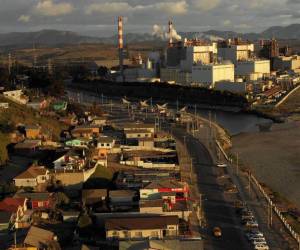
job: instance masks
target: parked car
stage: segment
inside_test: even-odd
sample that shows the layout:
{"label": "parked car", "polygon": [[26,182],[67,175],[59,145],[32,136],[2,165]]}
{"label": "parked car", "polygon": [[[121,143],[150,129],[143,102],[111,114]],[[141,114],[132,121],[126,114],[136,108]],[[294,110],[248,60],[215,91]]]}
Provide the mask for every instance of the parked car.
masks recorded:
{"label": "parked car", "polygon": [[264,244],[258,244],[254,246],[254,249],[257,250],[269,250],[269,249],[268,245]]}
{"label": "parked car", "polygon": [[217,163],[216,166],[220,168],[226,168],[228,165],[224,163]]}
{"label": "parked car", "polygon": [[258,225],[257,221],[253,220],[247,220],[245,224],[247,227],[258,227]]}
{"label": "parked car", "polygon": [[265,245],[267,244],[265,239],[263,238],[255,238],[257,239],[253,239],[252,242],[254,245],[266,244]]}

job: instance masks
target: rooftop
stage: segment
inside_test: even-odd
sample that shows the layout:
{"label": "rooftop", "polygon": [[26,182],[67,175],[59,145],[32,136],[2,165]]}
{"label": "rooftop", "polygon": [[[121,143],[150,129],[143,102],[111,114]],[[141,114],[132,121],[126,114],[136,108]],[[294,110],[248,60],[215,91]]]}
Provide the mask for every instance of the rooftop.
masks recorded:
{"label": "rooftop", "polygon": [[165,228],[169,225],[178,225],[179,221],[178,216],[149,216],[145,217],[138,217],[116,218],[112,218],[106,219],[105,224],[106,231],[107,230],[130,230],[141,229],[139,230],[148,229],[161,229]]}
{"label": "rooftop", "polygon": [[44,245],[46,245],[52,241],[53,241],[54,237],[55,236],[53,232],[43,229],[40,228],[35,226],[31,226],[24,241],[24,243],[30,245],[30,246],[41,247]]}
{"label": "rooftop", "polygon": [[48,171],[45,167],[39,166],[32,166],[30,167],[19,175],[14,178],[15,179],[32,179],[37,177],[41,175],[46,175]]}
{"label": "rooftop", "polygon": [[49,199],[52,194],[53,193],[43,192],[35,193],[23,192],[19,192],[14,195],[15,198],[26,198],[32,200],[45,201]]}
{"label": "rooftop", "polygon": [[152,189],[169,188],[175,189],[178,188],[184,188],[184,184],[174,180],[157,180],[159,181],[154,181],[147,185],[144,189]]}
{"label": "rooftop", "polygon": [[14,198],[8,197],[6,198],[0,202],[0,211],[15,212],[17,211],[19,206],[23,206],[26,200],[25,198]]}

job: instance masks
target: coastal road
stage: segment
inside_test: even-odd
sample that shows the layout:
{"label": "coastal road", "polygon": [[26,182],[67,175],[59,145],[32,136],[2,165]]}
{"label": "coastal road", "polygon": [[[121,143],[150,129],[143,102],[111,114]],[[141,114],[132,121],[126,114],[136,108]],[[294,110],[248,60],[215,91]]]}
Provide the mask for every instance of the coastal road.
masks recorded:
{"label": "coastal road", "polygon": [[[186,143],[187,149],[194,162],[194,168],[197,178],[199,191],[203,196],[203,208],[206,221],[206,227],[201,230],[204,238],[204,243],[205,249],[221,250],[246,249],[244,250],[251,249],[244,235],[243,227],[241,226],[240,221],[235,212],[235,208],[231,204],[224,193],[224,189],[217,179],[219,169],[215,167],[213,160],[209,152],[201,142],[190,135],[186,133],[185,129],[176,127],[172,130],[175,137],[179,140],[183,141],[184,136]],[[223,236],[218,239],[212,236],[212,230],[216,226],[221,227]]]}

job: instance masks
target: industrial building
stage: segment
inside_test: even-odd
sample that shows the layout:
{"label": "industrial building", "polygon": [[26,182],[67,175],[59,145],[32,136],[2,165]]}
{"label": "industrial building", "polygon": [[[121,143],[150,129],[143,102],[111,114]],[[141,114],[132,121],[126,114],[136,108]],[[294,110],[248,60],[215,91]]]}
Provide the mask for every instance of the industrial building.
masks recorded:
{"label": "industrial building", "polygon": [[222,63],[218,64],[210,64],[206,65],[198,64],[193,66],[192,73],[192,83],[197,84],[201,86],[208,87],[214,87],[216,82],[223,81],[235,82],[234,81],[234,64],[231,64],[233,63],[227,61],[227,62]]}
{"label": "industrial building", "polygon": [[251,59],[244,61],[237,61],[235,64],[235,73],[236,77],[239,76],[248,76],[254,73],[254,74],[263,75],[261,76],[269,75],[270,73],[270,61],[268,60],[252,59],[250,60]]}
{"label": "industrial building", "polygon": [[234,40],[229,39],[218,43],[218,50],[217,48],[218,53],[218,57],[223,59],[224,60],[229,60],[235,64],[236,62],[241,61],[245,61],[250,59],[253,58],[254,52],[254,44],[247,41],[243,41],[238,38],[232,39]]}
{"label": "industrial building", "polygon": [[286,70],[290,70],[297,71],[298,74],[300,70],[300,56],[296,55],[293,56],[280,56],[273,59],[273,66],[274,70],[281,70],[285,71]]}
{"label": "industrial building", "polygon": [[174,67],[179,68],[183,71],[190,72],[191,74],[192,70],[193,64],[200,63],[204,64],[208,64],[213,63],[216,57],[217,53],[217,43],[210,43],[200,40],[194,39],[196,40],[190,40],[184,39],[184,41],[179,41],[175,43],[170,44],[167,50],[167,54],[166,67]]}
{"label": "industrial building", "polygon": [[178,68],[161,68],[160,72],[160,76],[161,82],[166,82],[172,84],[189,85],[191,84],[192,80],[191,75],[193,75],[189,72],[186,72],[182,71]]}

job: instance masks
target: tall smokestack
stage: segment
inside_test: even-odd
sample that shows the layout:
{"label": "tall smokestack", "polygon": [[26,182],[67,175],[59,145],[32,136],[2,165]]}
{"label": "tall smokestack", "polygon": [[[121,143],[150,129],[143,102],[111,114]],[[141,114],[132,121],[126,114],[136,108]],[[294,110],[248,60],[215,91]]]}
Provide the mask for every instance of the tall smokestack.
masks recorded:
{"label": "tall smokestack", "polygon": [[172,35],[173,28],[173,24],[172,21],[169,21],[168,26],[169,24],[169,32],[168,30],[169,34],[169,47],[171,47],[173,42]]}
{"label": "tall smokestack", "polygon": [[123,65],[123,19],[120,15],[118,18],[118,40],[119,56],[119,65],[122,79],[124,82]]}

